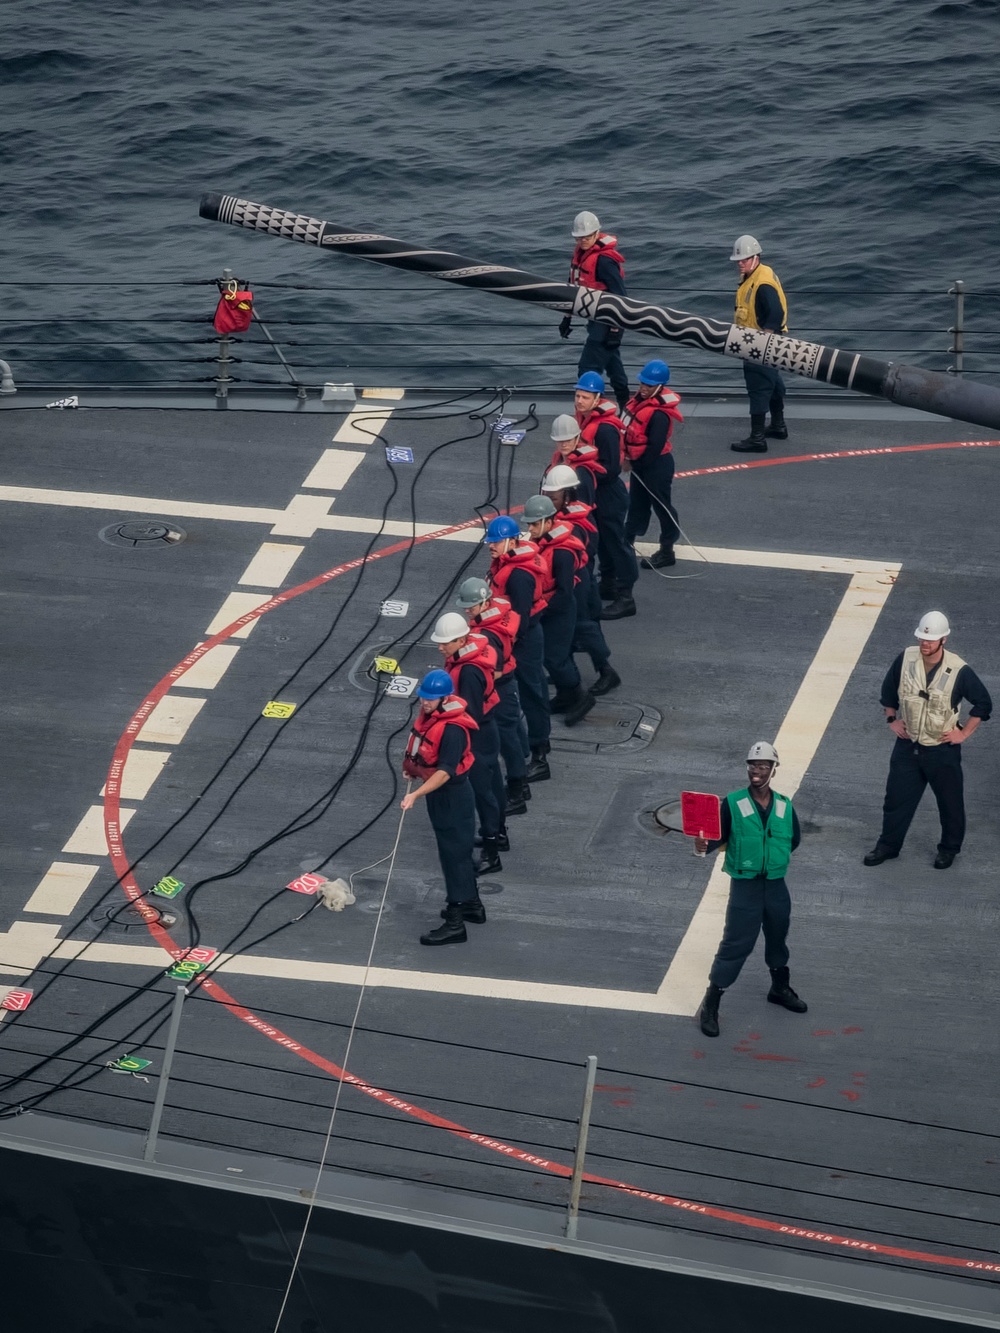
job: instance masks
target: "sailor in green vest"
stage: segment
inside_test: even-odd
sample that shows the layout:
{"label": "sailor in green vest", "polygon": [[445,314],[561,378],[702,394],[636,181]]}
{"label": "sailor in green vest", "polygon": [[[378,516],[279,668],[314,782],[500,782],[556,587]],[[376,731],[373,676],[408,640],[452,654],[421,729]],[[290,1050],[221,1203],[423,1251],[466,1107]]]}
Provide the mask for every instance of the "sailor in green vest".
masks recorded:
{"label": "sailor in green vest", "polygon": [[728,794],[721,806],[721,837],[717,842],[696,838],[695,848],[699,855],[726,844],[724,870],[732,878],[723,936],[710,971],[710,983],[697,1017],[702,1033],[709,1038],[719,1036],[718,1010],[722,994],[735,981],[763,929],[766,961],[772,980],[767,1000],[798,1014],[808,1009],[789,984],[787,936],[792,905],[784,877],[792,853],[801,841],[799,823],[790,799],[771,789],[771,778],[778,765],[778,754],[771,744],[759,740],[751,746],[747,758],[748,787]]}
{"label": "sailor in green vest", "polygon": [[[875,847],[862,860],[869,867],[896,858],[928,783],[934,793],[942,823],[934,869],[949,869],[961,848],[965,830],[965,820],[961,747],[991,715],[992,701],[988,691],[971,667],[945,646],[951,628],[945,614],[933,610],[925,614],[914,632],[918,642],[898,655],[882,683],[881,700],[887,722],[895,737],[884,800],[882,829]],[[963,699],[972,706],[963,724],[959,717]]]}
{"label": "sailor in green vest", "polygon": [[[761,261],[761,245],[754,236],[744,235],[736,239],[730,259],[737,264],[741,275],[735,298],[734,325],[738,328],[756,329],[777,333],[787,333],[787,302],[780,281],[772,268]],[[781,374],[776,368],[745,360],[742,364],[749,402],[751,428],[749,436],[730,445],[736,452],[767,452],[767,437],[781,440],[789,438],[784,416],[785,387]],[[765,430],[767,414],[770,410],[770,426]]]}

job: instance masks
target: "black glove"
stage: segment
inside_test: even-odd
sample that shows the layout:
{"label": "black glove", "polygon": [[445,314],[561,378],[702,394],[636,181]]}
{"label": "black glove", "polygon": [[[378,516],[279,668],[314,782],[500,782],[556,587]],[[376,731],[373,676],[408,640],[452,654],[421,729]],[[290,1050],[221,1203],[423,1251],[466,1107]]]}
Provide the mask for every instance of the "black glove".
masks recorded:
{"label": "black glove", "polygon": [[623,334],[622,330],[617,328],[609,328],[607,332],[604,346],[610,350],[616,350],[621,346]]}
{"label": "black glove", "polygon": [[572,328],[572,317],[568,313],[561,321],[559,325],[559,333],[561,338],[565,339],[569,338]]}

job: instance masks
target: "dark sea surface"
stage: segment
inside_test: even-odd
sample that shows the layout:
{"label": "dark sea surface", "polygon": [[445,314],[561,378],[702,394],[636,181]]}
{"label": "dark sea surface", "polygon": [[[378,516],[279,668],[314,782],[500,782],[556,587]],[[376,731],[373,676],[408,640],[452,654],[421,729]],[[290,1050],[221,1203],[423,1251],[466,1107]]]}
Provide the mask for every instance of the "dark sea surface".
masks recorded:
{"label": "dark sea surface", "polygon": [[[681,3],[459,5],[452,0],[364,7],[302,0],[210,6],[188,0],[26,4],[6,5],[0,73],[4,264],[0,278],[0,349],[22,384],[198,380],[211,375],[213,287],[151,285],[209,280],[228,265],[255,287],[260,313],[306,380],[353,378],[357,383],[562,385],[572,376],[581,334],[567,348],[556,336],[557,316],[198,219],[200,193],[216,190],[563,278],[573,214],[588,207],[621,239],[631,295],[727,319],[736,275],[727,257],[736,234],[755,233],[787,289],[793,333],[943,370],[955,308],[946,291],[955,277],[968,284],[967,372],[1000,371],[1000,230],[997,225],[1000,0],[807,0]],[[667,346],[677,386],[738,383],[739,365],[696,350]],[[284,374],[257,332],[240,348],[242,377],[278,382]],[[631,370],[665,345],[632,337],[625,345]]]}

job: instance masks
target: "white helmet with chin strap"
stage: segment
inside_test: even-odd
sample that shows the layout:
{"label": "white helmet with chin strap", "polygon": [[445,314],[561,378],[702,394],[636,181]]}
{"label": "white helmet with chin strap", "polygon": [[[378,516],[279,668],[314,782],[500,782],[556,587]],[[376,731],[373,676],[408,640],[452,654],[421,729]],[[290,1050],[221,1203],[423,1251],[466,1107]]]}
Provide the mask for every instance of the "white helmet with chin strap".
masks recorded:
{"label": "white helmet with chin strap", "polygon": [[731,262],[738,262],[749,259],[762,253],[759,241],[753,236],[745,233],[736,239],[730,259]]}
{"label": "white helmet with chin strap", "polygon": [[915,637],[922,640],[932,641],[946,638],[951,632],[949,623],[946,616],[939,611],[930,611],[922,617],[914,633]]}
{"label": "white helmet with chin strap", "polygon": [[779,761],[777,752],[771,744],[763,741],[759,741],[752,744],[747,755],[746,763],[767,761],[771,763],[774,769],[778,768]]}
{"label": "white helmet with chin strap", "polygon": [[574,219],[572,227],[572,237],[578,239],[594,233],[600,231],[600,223],[598,218],[592,211],[581,211]]}

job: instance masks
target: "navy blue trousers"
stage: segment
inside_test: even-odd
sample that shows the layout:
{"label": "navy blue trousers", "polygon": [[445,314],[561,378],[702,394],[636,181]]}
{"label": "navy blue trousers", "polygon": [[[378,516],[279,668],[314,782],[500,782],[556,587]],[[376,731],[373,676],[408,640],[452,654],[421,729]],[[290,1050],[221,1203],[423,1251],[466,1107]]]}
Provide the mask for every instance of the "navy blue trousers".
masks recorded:
{"label": "navy blue trousers", "polygon": [[770,880],[759,877],[752,879],[732,879],[723,936],[710,971],[710,982],[724,990],[735,982],[745,961],[753,951],[759,934],[763,930],[765,942],[765,962],[770,970],[787,966],[789,957],[786,941],[790,923],[791,902],[789,892],[784,878]]}
{"label": "navy blue trousers", "polygon": [[783,412],[785,386],[780,372],[775,368],[753,364],[743,361],[744,377],[749,399],[750,415],[765,414],[769,411]]}
{"label": "navy blue trousers", "polygon": [[473,858],[475,831],[475,802],[472,788],[466,776],[462,775],[451,780],[425,798],[429,817],[436,837],[439,859],[444,877],[447,901],[455,903],[472,901],[478,896]]}
{"label": "navy blue trousers", "polygon": [[482,722],[478,730],[472,734],[471,747],[475,758],[468,775],[472,786],[482,836],[491,838],[496,837],[503,825],[506,802],[505,786],[500,768],[500,745],[498,729],[494,718],[495,708]]}
{"label": "navy blue trousers", "polygon": [[611,654],[602,631],[599,619],[601,607],[599,595],[593,579],[591,568],[587,566],[580,573],[580,581],[575,588],[577,612],[573,649],[589,656],[593,666],[599,673],[605,669],[610,659]]}
{"label": "navy blue trousers", "polygon": [[596,371],[607,376],[616,399],[622,406],[629,398],[628,378],[623,365],[619,348],[609,348],[605,341],[608,331],[607,325],[593,321],[588,324],[588,334],[582,350],[578,365],[578,374],[582,375],[589,371]]}
{"label": "navy blue trousers", "polygon": [[490,716],[495,719],[499,737],[500,751],[508,778],[518,779],[525,777],[526,767],[524,751],[524,729],[516,675],[512,672],[508,677],[495,682],[499,701]]}
{"label": "navy blue trousers", "polygon": [[629,592],[638,578],[638,564],[630,542],[626,539],[625,527],[629,504],[629,493],[620,476],[597,486],[595,497],[596,508],[594,516],[598,530],[598,557],[599,579],[614,585],[616,591]]}
{"label": "navy blue trousers", "polygon": [[961,848],[965,831],[965,816],[960,745],[923,746],[897,738],[892,752],[883,810],[883,828],[878,842],[895,851],[899,851],[926,787],[930,785],[937,802],[941,823],[941,838],[937,850],[957,853]]}
{"label": "navy blue trousers", "polygon": [[676,512],[671,503],[671,490],[675,469],[674,454],[670,452],[662,455],[650,465],[634,471],[629,490],[629,507],[626,525],[626,539],[631,543],[646,533],[653,511],[660,522],[660,548],[672,548],[679,533],[676,521]]}
{"label": "navy blue trousers", "polygon": [[579,688],[582,683],[580,675],[572,654],[576,623],[576,600],[570,600],[565,607],[554,610],[551,605],[542,615],[541,621],[544,639],[544,668],[559,691],[570,691]]}
{"label": "navy blue trousers", "polygon": [[549,698],[544,665],[544,639],[540,623],[534,623],[515,644],[516,672],[519,696],[527,727],[528,741],[530,749],[547,748],[551,729]]}

